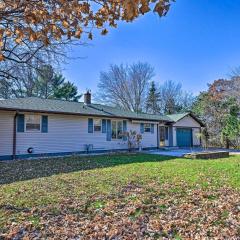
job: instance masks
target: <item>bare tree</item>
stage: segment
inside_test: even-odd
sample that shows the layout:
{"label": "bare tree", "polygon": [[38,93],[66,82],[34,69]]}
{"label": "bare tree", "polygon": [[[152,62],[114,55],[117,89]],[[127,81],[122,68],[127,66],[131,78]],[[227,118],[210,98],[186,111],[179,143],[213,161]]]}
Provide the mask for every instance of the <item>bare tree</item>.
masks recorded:
{"label": "bare tree", "polygon": [[65,80],[65,78],[50,65],[41,65],[36,69],[28,68],[30,67],[24,65],[20,65],[18,69],[18,78],[10,81],[9,82],[5,80],[0,81],[0,98],[6,99],[8,98],[35,97],[47,98],[56,99],[63,99],[71,101],[78,101],[81,96],[78,94],[78,90],[76,86],[72,83]]}
{"label": "bare tree", "polygon": [[34,74],[35,76],[33,69],[29,68],[26,64],[16,64],[13,69],[14,69],[16,75],[17,76],[13,78],[3,77],[3,75],[0,79],[0,97],[5,99],[10,98],[17,97],[15,98],[26,96],[32,96],[32,92],[34,87]]}
{"label": "bare tree", "polygon": [[179,108],[180,106],[180,112],[188,112],[192,111],[192,108],[194,103],[196,99],[196,95],[195,97],[191,92],[186,91],[182,91],[182,93],[180,99]]}
{"label": "bare tree", "polygon": [[133,111],[139,112],[143,111],[145,107],[145,103],[147,96],[148,92],[149,84],[152,79],[154,75],[154,68],[147,63],[143,63],[140,62],[133,64],[130,66],[129,73],[129,87],[128,89],[130,93],[130,97],[132,108]]}
{"label": "bare tree", "polygon": [[29,68],[31,71],[38,70],[40,66],[50,64],[55,66],[59,66],[66,58],[68,49],[77,44],[82,45],[85,43],[75,43],[77,42],[67,40],[63,41],[53,41],[52,39],[51,44],[46,46],[40,42],[32,42],[26,39],[20,44],[15,43],[12,38],[6,36],[4,39],[5,44],[4,45],[5,58],[4,61],[0,61],[0,81],[5,80],[9,81],[14,80],[19,80],[19,71],[24,71]]}
{"label": "bare tree", "polygon": [[8,83],[10,82],[4,81],[0,81],[0,99],[3,98],[3,99],[7,99],[11,97],[12,93],[11,88],[12,90],[12,82]]}
{"label": "bare tree", "polygon": [[160,87],[161,105],[162,112],[169,114],[171,114],[177,112],[179,109],[178,104],[181,93],[182,86],[180,83],[176,83],[170,80],[168,81],[167,81],[161,86]]}
{"label": "bare tree", "polygon": [[187,111],[191,110],[192,105],[195,99],[191,93],[185,92],[182,90],[182,86],[180,83],[176,83],[173,81],[169,80],[164,83],[164,84],[160,86],[160,103],[161,113],[166,114],[172,114],[180,112]]}
{"label": "bare tree", "polygon": [[139,62],[131,65],[130,66],[121,64],[122,65],[111,65],[109,71],[100,73],[100,81],[98,87],[97,99],[102,102],[122,107],[122,108],[136,112],[140,112],[144,110],[147,94],[149,83],[154,75],[154,69],[147,63],[143,63]]}

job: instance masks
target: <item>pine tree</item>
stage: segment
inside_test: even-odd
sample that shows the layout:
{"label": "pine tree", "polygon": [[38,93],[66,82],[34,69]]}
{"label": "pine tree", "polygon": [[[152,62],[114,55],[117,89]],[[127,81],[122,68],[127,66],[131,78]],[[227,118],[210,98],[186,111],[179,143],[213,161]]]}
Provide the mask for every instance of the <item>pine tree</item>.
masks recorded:
{"label": "pine tree", "polygon": [[37,96],[44,98],[51,98],[55,91],[60,86],[64,83],[65,79],[61,74],[56,74],[53,67],[50,65],[45,65],[41,67],[37,73],[37,74],[35,82],[35,91]]}
{"label": "pine tree", "polygon": [[146,111],[149,113],[155,114],[160,113],[160,108],[159,104],[160,100],[160,94],[157,89],[154,81],[152,81],[150,86],[149,91],[146,102]]}
{"label": "pine tree", "polygon": [[53,99],[59,99],[71,101],[79,101],[80,97],[82,96],[78,94],[78,87],[74,85],[75,84],[65,80],[64,76],[61,74],[56,74],[54,71],[53,67],[51,65],[47,65],[42,67],[42,68],[38,73],[37,78],[36,76],[35,91],[35,95],[39,97]]}
{"label": "pine tree", "polygon": [[68,81],[69,82],[65,82],[57,88],[55,90],[53,96],[53,98],[65,100],[69,101],[73,101],[78,102],[82,95],[80,94],[79,96],[78,91],[77,86],[76,86],[72,83]]}

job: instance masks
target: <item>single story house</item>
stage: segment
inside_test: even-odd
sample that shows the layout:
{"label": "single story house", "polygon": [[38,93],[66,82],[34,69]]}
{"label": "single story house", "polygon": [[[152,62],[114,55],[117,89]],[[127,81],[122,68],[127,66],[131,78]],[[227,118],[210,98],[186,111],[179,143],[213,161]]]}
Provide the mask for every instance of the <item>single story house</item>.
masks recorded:
{"label": "single story house", "polygon": [[195,116],[190,113],[169,115],[164,116],[131,112],[113,107],[91,103],[91,95],[89,92],[84,95],[84,102],[72,102],[68,101],[44,99],[32,97],[16,99],[0,100],[0,160],[4,160],[37,156],[45,156],[64,155],[78,153],[84,153],[89,150],[93,152],[123,150],[128,148],[126,139],[122,138],[122,132],[133,130],[142,135],[141,148],[157,148],[165,146],[171,146],[188,147],[201,145],[201,141],[197,135],[200,132],[203,125]]}

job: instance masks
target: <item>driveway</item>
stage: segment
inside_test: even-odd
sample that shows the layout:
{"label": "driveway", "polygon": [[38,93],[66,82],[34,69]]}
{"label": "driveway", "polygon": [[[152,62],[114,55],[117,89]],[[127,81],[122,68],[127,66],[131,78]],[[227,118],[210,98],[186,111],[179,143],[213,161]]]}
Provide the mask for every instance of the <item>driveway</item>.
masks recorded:
{"label": "driveway", "polygon": [[[164,148],[166,149],[161,149],[148,151],[149,154],[160,155],[170,156],[177,157],[182,157],[187,154],[197,152],[201,152],[205,151],[201,148],[190,148],[178,149]],[[208,151],[229,151],[231,155],[234,155],[239,154],[240,156],[240,150],[225,149],[215,148],[212,148],[207,150]]]}

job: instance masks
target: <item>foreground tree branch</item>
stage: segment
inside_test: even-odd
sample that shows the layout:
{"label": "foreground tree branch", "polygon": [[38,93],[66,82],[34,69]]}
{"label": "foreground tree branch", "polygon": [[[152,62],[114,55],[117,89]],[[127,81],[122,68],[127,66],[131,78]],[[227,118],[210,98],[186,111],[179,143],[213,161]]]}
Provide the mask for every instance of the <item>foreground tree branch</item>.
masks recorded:
{"label": "foreground tree branch", "polygon": [[[129,22],[150,11],[157,12],[160,16],[164,16],[168,12],[170,5],[174,0],[126,0],[122,1],[118,0],[52,0],[48,1],[42,0],[6,0],[0,2],[0,86],[4,91],[10,86],[12,80],[16,85],[22,78],[20,72],[30,71],[34,72],[39,70],[41,66],[49,64],[53,65],[57,65],[67,57],[65,49],[75,43],[82,45],[86,38],[92,39],[97,28],[103,35],[107,34],[109,27],[117,27],[117,22],[122,21]],[[129,108],[136,108],[132,104]]]}
{"label": "foreground tree branch", "polygon": [[0,60],[7,60],[8,57],[5,46],[8,37],[14,40],[16,44],[24,44],[24,41],[36,42],[36,41],[40,42],[46,46],[52,43],[54,40],[59,41],[64,39],[81,38],[84,33],[87,34],[89,39],[92,39],[93,35],[92,30],[96,28],[100,29],[101,32],[104,36],[108,32],[107,27],[117,27],[117,21],[124,21],[129,22],[152,10],[161,16],[165,16],[169,9],[170,3],[175,0],[126,0],[122,1],[116,0],[94,0],[90,1],[78,0],[52,0],[48,1],[42,0],[6,0],[0,2]]}

